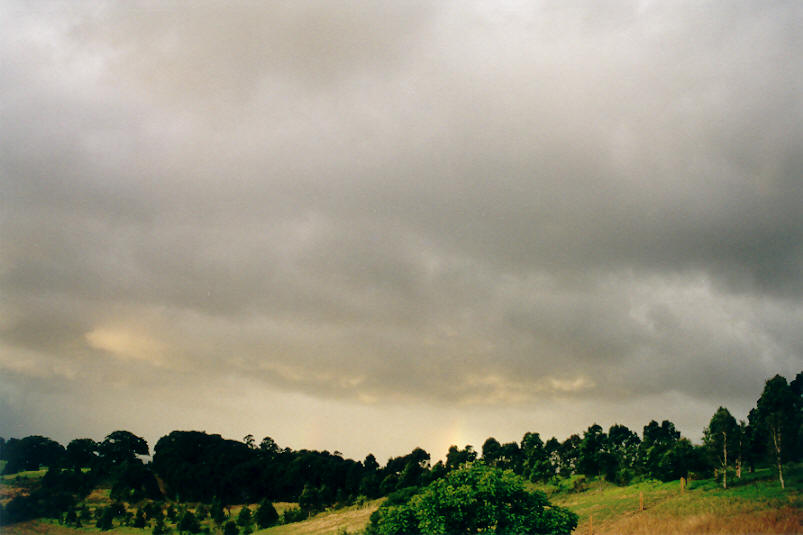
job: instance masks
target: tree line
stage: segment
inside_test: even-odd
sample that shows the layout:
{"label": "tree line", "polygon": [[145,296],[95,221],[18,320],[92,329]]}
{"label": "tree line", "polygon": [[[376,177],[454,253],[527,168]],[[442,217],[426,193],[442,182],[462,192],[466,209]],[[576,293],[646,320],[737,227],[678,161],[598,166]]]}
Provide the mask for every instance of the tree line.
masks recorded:
{"label": "tree line", "polygon": [[538,432],[526,432],[520,442],[502,443],[490,436],[477,452],[471,445],[449,447],[445,460],[431,463],[431,455],[420,447],[380,465],[372,453],[360,461],[345,458],[338,452],[284,449],[268,436],[258,443],[251,434],[238,441],[199,431],[174,431],[156,441],[151,461],[142,460],[151,454],[146,440],[128,431],[118,429],[99,442],[79,437],[64,446],[44,436],[0,439],[0,459],[5,460],[4,475],[49,467],[40,487],[27,496],[17,496],[0,511],[6,523],[66,512],[97,486],[110,487],[112,500],[134,504],[148,499],[209,504],[222,508],[234,504],[279,501],[297,502],[304,515],[338,504],[349,504],[362,497],[369,500],[401,491],[422,488],[481,458],[485,466],[507,469],[529,481],[548,481],[580,474],[589,477],[603,477],[622,486],[639,477],[665,481],[686,477],[702,478],[717,475],[726,487],[729,472],[740,478],[743,469],[754,470],[757,465],[772,464],[783,487],[783,464],[803,458],[803,371],[790,382],[778,375],[766,381],[762,394],[745,421],[737,421],[724,406],[717,409],[706,428],[702,445],[684,438],[671,421],[651,421],[638,433],[618,423],[605,430],[596,423],[560,442],[555,436],[544,441]]}

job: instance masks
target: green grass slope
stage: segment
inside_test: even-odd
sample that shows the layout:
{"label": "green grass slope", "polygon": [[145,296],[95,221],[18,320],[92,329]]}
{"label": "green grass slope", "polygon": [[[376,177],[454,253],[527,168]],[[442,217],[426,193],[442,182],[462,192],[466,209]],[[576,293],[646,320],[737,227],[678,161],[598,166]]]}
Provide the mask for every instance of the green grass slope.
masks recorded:
{"label": "green grass slope", "polygon": [[[803,533],[803,499],[800,491],[803,486],[803,466],[790,467],[787,479],[787,489],[781,490],[773,472],[768,469],[758,470],[752,474],[745,474],[741,480],[733,479],[726,491],[714,480],[693,481],[682,493],[678,482],[663,483],[652,481],[641,482],[625,487],[619,487],[603,481],[591,481],[584,492],[572,493],[565,489],[548,486],[537,487],[549,494],[551,502],[571,509],[581,517],[576,533],[613,534],[629,535],[644,534],[706,534]],[[639,509],[643,500],[644,510]]]}

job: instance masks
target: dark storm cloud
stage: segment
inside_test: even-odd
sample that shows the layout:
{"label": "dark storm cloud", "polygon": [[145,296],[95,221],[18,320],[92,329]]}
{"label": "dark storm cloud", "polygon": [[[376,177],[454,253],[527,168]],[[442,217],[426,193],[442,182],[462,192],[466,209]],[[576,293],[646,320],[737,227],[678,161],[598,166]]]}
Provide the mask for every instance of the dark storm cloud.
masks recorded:
{"label": "dark storm cloud", "polygon": [[18,428],[23,410],[13,394],[28,384],[91,385],[100,399],[110,383],[150,396],[206,388],[222,376],[328,399],[471,405],[530,404],[542,398],[616,403],[676,394],[703,402],[749,406],[768,375],[797,372],[803,361],[803,207],[801,9],[797,3],[564,3],[517,6],[409,3],[329,2],[187,6],[169,3],[7,5],[2,20],[2,212],[0,360],[8,418]]}

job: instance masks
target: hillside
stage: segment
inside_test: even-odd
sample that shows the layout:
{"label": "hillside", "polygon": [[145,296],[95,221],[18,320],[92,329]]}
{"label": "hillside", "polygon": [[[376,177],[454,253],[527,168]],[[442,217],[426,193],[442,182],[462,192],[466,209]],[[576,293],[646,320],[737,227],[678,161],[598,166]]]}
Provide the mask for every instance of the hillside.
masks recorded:
{"label": "hillside", "polygon": [[[781,491],[773,473],[768,469],[761,469],[752,474],[745,474],[741,481],[735,479],[726,491],[713,480],[692,481],[682,494],[678,482],[664,483],[652,481],[619,487],[603,481],[591,481],[587,490],[573,494],[564,489],[543,486],[539,489],[549,493],[551,502],[571,509],[581,517],[576,533],[613,534],[626,535],[712,533],[736,534],[775,533],[803,533],[803,498],[800,491],[803,486],[803,469],[799,466],[790,467],[787,488]],[[640,495],[643,496],[644,511],[639,511]]]}
{"label": "hillside", "polygon": [[[803,533],[803,464],[787,466],[787,489],[780,490],[773,471],[768,468],[759,469],[754,473],[745,473],[741,481],[734,478],[727,490],[711,479],[690,482],[682,493],[678,482],[663,483],[651,480],[620,487],[599,479],[588,481],[580,477],[561,480],[557,485],[530,484],[531,489],[545,492],[552,503],[571,509],[579,515],[581,521],[574,533],[603,535],[692,534],[710,534]],[[323,512],[306,520],[256,531],[260,535],[336,535],[344,533],[359,533],[367,526],[370,516],[382,503],[380,499],[359,505]],[[61,525],[54,520],[41,519],[3,527],[3,535],[76,534],[100,531],[94,527],[74,528]],[[3,490],[11,493],[19,491],[40,477],[40,472],[3,478]],[[108,505],[108,491],[97,490],[84,500],[91,508]],[[119,526],[109,531],[120,535],[150,535],[152,530]],[[276,504],[280,512],[292,504]],[[214,531],[211,520],[203,522]],[[639,512],[640,498],[645,508]],[[232,507],[233,517],[240,507]]]}
{"label": "hillside", "polygon": [[[620,535],[689,534],[755,534],[759,533],[790,534],[803,532],[803,498],[800,491],[803,486],[803,466],[794,466],[789,469],[788,488],[782,492],[770,469],[760,469],[733,482],[729,489],[724,490],[713,480],[692,481],[682,494],[678,482],[665,483],[649,481],[621,487],[600,480],[590,481],[585,491],[573,492],[568,489],[577,478],[564,480],[562,486],[533,484],[532,488],[546,492],[552,503],[570,508],[581,517],[576,534]],[[350,508],[322,514],[305,521],[255,532],[264,535],[333,535],[347,531],[351,533],[359,532],[367,525],[370,515],[380,504],[377,500],[361,508]],[[643,496],[644,511],[639,511],[639,495]]]}

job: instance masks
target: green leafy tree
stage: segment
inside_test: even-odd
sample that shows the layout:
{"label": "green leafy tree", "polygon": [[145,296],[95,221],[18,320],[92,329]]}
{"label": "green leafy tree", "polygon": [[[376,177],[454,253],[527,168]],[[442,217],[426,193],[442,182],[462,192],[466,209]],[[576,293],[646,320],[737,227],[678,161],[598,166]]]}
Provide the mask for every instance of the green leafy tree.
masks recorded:
{"label": "green leafy tree", "polygon": [[785,488],[782,465],[795,441],[795,436],[800,426],[801,418],[798,399],[784,377],[777,375],[767,381],[761,396],[757,402],[758,418],[765,432],[774,455],[781,488]]}
{"label": "green leafy tree", "polygon": [[318,489],[308,482],[304,487],[299,497],[298,502],[301,509],[307,512],[314,512],[320,510],[322,506],[322,501],[321,494]]}
{"label": "green leafy tree", "polygon": [[380,487],[380,483],[379,477],[375,471],[364,475],[360,481],[358,489],[360,494],[364,495],[371,498],[375,498],[381,496]]}
{"label": "green leafy tree", "polygon": [[280,451],[278,444],[270,437],[266,435],[262,440],[259,445],[259,449],[266,457],[271,458],[275,457]]}
{"label": "green leafy tree", "polygon": [[483,462],[490,466],[495,466],[501,455],[502,446],[494,437],[489,437],[483,444],[481,449]]}
{"label": "green leafy tree", "polygon": [[738,424],[738,431],[736,443],[736,448],[737,448],[735,461],[736,473],[736,478],[741,479],[745,455],[748,445],[747,439],[748,427],[747,423],[743,420],[740,420]]}
{"label": "green leafy tree", "polygon": [[82,506],[79,516],[79,521],[83,521],[87,522],[91,521],[92,517],[92,516],[91,512],[87,505]]}
{"label": "green leafy tree", "polygon": [[[709,452],[722,474],[722,482],[723,488],[727,489],[727,469],[733,461],[734,455],[737,451],[739,442],[739,427],[735,419],[727,409],[720,406],[713,416],[708,426],[704,431],[704,443]],[[729,451],[731,456],[729,461]]]}
{"label": "green leafy tree", "polygon": [[694,446],[687,438],[680,438],[671,445],[668,449],[663,452],[658,461],[655,471],[655,477],[663,481],[677,480],[681,477],[687,477],[690,469],[695,466],[697,457]]}
{"label": "green leafy tree", "polygon": [[169,533],[171,529],[166,526],[162,517],[158,517],[152,530],[152,535],[165,535]]}
{"label": "green leafy tree", "polygon": [[143,438],[139,437],[128,431],[123,430],[119,430],[111,433],[105,437],[98,447],[101,460],[107,468],[120,465],[127,461],[137,461],[137,455],[149,455],[149,449],[147,443]]}
{"label": "green leafy tree", "polygon": [[274,506],[270,501],[265,499],[260,504],[255,513],[255,519],[259,528],[262,529],[272,526],[278,522],[279,516]]}
{"label": "green leafy tree", "polygon": [[127,512],[126,508],[124,504],[118,501],[114,501],[109,507],[111,510],[115,518],[123,518]]}
{"label": "green leafy tree", "polygon": [[639,458],[643,472],[652,477],[665,481],[678,478],[675,464],[671,461],[675,456],[672,452],[680,438],[680,433],[676,429],[673,423],[667,420],[662,421],[660,425],[653,419],[644,429],[642,441],[639,447]]}
{"label": "green leafy tree", "polygon": [[429,462],[431,457],[430,454],[420,447],[416,447],[412,452],[400,459],[404,466],[399,476],[398,488],[403,488],[411,486],[417,486],[421,485],[424,474],[428,472],[430,468]]}
{"label": "green leafy tree", "polygon": [[219,526],[223,525],[226,519],[226,515],[221,502],[216,498],[211,505],[210,510],[210,515],[214,522]]}
{"label": "green leafy tree", "polygon": [[147,523],[144,512],[141,508],[137,510],[133,523],[133,527],[138,528],[145,528]]}
{"label": "green leafy tree", "polygon": [[548,439],[544,445],[544,450],[547,455],[549,463],[551,467],[550,471],[553,477],[556,477],[560,468],[560,463],[561,461],[560,456],[561,442],[554,436]]}
{"label": "green leafy tree", "polygon": [[[555,467],[552,463],[549,453],[546,448],[538,432],[527,432],[523,437],[521,443],[521,450],[523,458],[523,462],[522,471],[525,477],[533,481],[547,481],[555,475]],[[553,446],[558,443],[555,439]]]}
{"label": "green leafy tree", "polygon": [[39,470],[40,465],[51,467],[59,467],[64,459],[65,449],[57,442],[41,435],[33,435],[20,439],[10,438],[3,447],[3,454],[7,462],[3,471],[5,475],[27,470]]}
{"label": "green leafy tree", "polygon": [[441,478],[445,476],[447,472],[446,468],[443,461],[439,461],[432,466],[430,471],[430,475],[428,476],[429,482],[434,481]]}
{"label": "green leafy tree", "polygon": [[78,517],[74,508],[70,508],[65,515],[64,519],[64,523],[68,525],[76,525],[80,523]]}
{"label": "green leafy tree", "polygon": [[447,471],[455,470],[466,464],[474,461],[477,457],[477,453],[471,445],[466,445],[464,449],[460,450],[453,444],[448,450],[446,460],[446,467]]}
{"label": "green leafy tree", "polygon": [[240,527],[244,528],[252,524],[252,513],[250,509],[245,505],[240,511],[237,517],[237,523]]}
{"label": "green leafy tree", "polygon": [[106,531],[112,529],[113,526],[114,512],[113,508],[111,506],[103,509],[101,514],[96,523],[96,527],[102,531]]}
{"label": "green leafy tree", "polygon": [[164,515],[161,502],[149,502],[144,505],[143,510],[145,514],[146,520],[150,520],[163,519]]}
{"label": "green leafy tree", "polygon": [[797,439],[794,444],[794,450],[791,455],[792,459],[799,461],[803,460],[803,370],[796,375],[795,379],[790,382],[790,388],[792,389],[796,403],[798,416]]}
{"label": "green leafy tree", "polygon": [[403,488],[413,486],[419,486],[422,476],[426,470],[416,462],[410,461],[406,465],[399,477],[399,481],[397,485],[398,488]]}
{"label": "green leafy tree", "polygon": [[302,521],[306,519],[308,515],[304,511],[298,507],[291,507],[286,509],[282,512],[281,519],[281,524],[287,524]]}
{"label": "green leafy tree", "polygon": [[363,464],[364,468],[367,473],[371,473],[375,472],[379,469],[379,465],[374,455],[370,453],[364,458]]}
{"label": "green leafy tree", "polygon": [[[379,485],[379,492],[381,495],[385,495],[389,494],[398,488],[399,477],[395,474],[391,473],[384,477]],[[305,502],[311,500],[311,498],[305,498]],[[315,491],[314,487],[311,491]],[[299,498],[299,502],[301,502],[301,498]],[[304,507],[302,504],[302,510]]]}
{"label": "green leafy tree", "polygon": [[510,471],[504,471],[479,462],[451,472],[443,478],[432,483],[404,504],[383,506],[372,517],[368,531],[374,535],[461,534],[491,533],[508,534],[569,534],[577,526],[577,515],[563,508],[551,506],[543,493],[526,491],[524,479]]}
{"label": "green leafy tree", "polygon": [[66,457],[67,463],[75,468],[93,467],[97,461],[98,444],[94,440],[87,438],[79,438],[71,441],[66,448]]}
{"label": "green leafy tree", "polygon": [[184,533],[188,532],[194,534],[200,533],[201,529],[200,523],[194,514],[190,511],[186,511],[182,516],[180,521],[178,527],[179,532]]}
{"label": "green leafy tree", "polygon": [[578,459],[579,447],[582,440],[577,434],[573,434],[566,439],[560,446],[559,457],[560,455],[560,468],[559,472],[562,477],[568,477],[572,475],[576,472]]}
{"label": "green leafy tree", "polygon": [[521,449],[515,441],[502,444],[501,449],[501,455],[497,464],[499,468],[514,470],[514,473],[521,475],[523,461],[523,457]]}
{"label": "green leafy tree", "polygon": [[234,521],[228,521],[224,526],[223,531],[223,535],[239,535],[239,531]]}
{"label": "green leafy tree", "polygon": [[743,449],[745,461],[751,474],[755,471],[755,465],[761,461],[766,454],[768,444],[766,438],[757,408],[752,408],[748,414],[748,423],[744,435],[744,445]]}
{"label": "green leafy tree", "polygon": [[114,477],[114,481],[110,490],[110,495],[113,499],[136,503],[140,501],[144,498],[156,499],[162,496],[156,479],[152,471],[139,459],[133,459],[124,461],[113,469]]}
{"label": "green leafy tree", "polygon": [[588,476],[597,476],[602,472],[605,460],[607,437],[602,427],[597,424],[594,424],[585,431],[579,447],[577,468],[579,472]]}
{"label": "green leafy tree", "polygon": [[607,451],[608,455],[605,470],[607,479],[621,485],[627,485],[634,476],[638,458],[638,451],[640,440],[637,434],[624,425],[614,424],[608,431]]}

